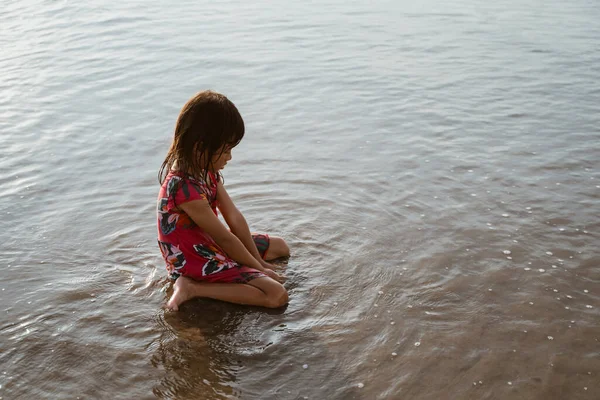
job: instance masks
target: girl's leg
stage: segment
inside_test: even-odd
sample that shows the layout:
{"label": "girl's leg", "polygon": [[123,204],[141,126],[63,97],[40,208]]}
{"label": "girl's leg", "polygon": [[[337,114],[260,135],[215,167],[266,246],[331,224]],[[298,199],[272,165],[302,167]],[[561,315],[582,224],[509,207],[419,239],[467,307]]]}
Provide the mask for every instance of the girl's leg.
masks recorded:
{"label": "girl's leg", "polygon": [[252,280],[246,284],[228,283],[212,283],[198,282],[186,277],[181,276],[176,281],[174,285],[174,292],[167,304],[167,308],[176,311],[182,303],[195,297],[205,297],[228,302],[239,304],[259,306],[271,308],[276,308],[281,307],[287,303],[288,299],[288,295],[286,289],[279,283],[272,279],[267,277],[257,278]]}
{"label": "girl's leg", "polygon": [[283,238],[275,236],[270,236],[269,246],[265,254],[265,260],[273,260],[282,257],[288,257],[290,254],[290,250],[287,244]]}

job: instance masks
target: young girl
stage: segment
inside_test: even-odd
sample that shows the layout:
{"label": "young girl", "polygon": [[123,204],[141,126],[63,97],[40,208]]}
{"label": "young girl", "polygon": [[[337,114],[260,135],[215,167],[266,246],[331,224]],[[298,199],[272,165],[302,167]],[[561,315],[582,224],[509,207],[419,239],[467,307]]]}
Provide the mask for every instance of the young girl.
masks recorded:
{"label": "young girl", "polygon": [[[283,239],[263,234],[251,234],[244,216],[235,206],[224,187],[220,172],[231,159],[231,151],[241,140],[244,134],[244,123],[235,105],[223,95],[210,91],[202,91],[188,101],[181,111],[176,124],[173,141],[159,172],[161,187],[158,198],[158,243],[171,279],[175,280],[173,295],[167,303],[167,308],[177,311],[180,304],[194,297],[205,297],[234,303],[276,308],[285,305],[288,300],[288,294],[282,284],[283,278],[273,270],[273,266],[265,261],[289,255],[289,248]],[[221,212],[229,228],[225,227],[218,218],[217,209]]]}

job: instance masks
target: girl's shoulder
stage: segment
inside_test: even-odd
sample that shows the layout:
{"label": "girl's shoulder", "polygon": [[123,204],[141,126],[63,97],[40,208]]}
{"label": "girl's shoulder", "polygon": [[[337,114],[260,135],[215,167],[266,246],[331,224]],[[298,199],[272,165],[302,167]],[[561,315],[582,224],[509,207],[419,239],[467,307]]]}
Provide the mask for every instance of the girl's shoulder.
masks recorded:
{"label": "girl's shoulder", "polygon": [[216,190],[218,183],[220,180],[220,174],[216,174],[212,172],[207,172],[206,180],[178,170],[171,170],[165,178],[163,185],[167,191],[172,193],[182,186],[192,185],[203,189],[203,191],[211,191]]}
{"label": "girl's shoulder", "polygon": [[[159,196],[164,201],[166,201],[167,210],[178,210],[178,205],[195,200],[207,200],[212,205],[216,199],[217,189],[217,185],[208,183],[203,180],[186,173],[179,171],[169,171],[163,183]],[[211,176],[207,180],[212,181]]]}

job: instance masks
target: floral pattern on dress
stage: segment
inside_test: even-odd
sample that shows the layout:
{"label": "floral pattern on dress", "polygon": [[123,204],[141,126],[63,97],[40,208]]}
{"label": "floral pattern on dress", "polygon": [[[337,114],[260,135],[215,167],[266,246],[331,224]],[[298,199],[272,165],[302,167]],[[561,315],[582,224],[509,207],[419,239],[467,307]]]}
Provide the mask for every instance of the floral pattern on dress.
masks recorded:
{"label": "floral pattern on dress", "polygon": [[194,245],[193,247],[197,254],[207,260],[202,269],[202,274],[205,276],[213,274],[224,271],[237,266],[238,264],[220,252],[217,248],[213,246],[201,245]]}
{"label": "floral pattern on dress", "polygon": [[[174,280],[181,276],[185,276],[198,281],[221,283],[246,283],[254,279],[266,276],[261,272],[239,264],[229,257],[212,238],[181,209],[182,205],[188,202],[199,200],[204,200],[208,202],[214,214],[218,216],[217,205],[217,198],[218,186],[221,180],[219,175],[211,172],[207,173],[206,180],[189,175],[180,171],[170,171],[162,184],[157,199],[157,229],[159,246],[165,262],[169,277]],[[257,248],[263,257],[269,246],[269,239],[267,235],[253,235]]]}
{"label": "floral pattern on dress", "polygon": [[181,275],[181,271],[186,264],[186,260],[184,255],[181,251],[178,246],[165,242],[161,242],[159,239],[158,243],[162,254],[167,264],[166,267],[168,272],[171,279],[176,279]]}
{"label": "floral pattern on dress", "polygon": [[211,190],[208,184],[192,177],[188,177],[185,179],[176,175],[172,175],[167,185],[166,196],[171,198],[174,204],[179,189],[181,189],[184,196],[185,200],[189,200],[192,198],[205,198],[212,204],[216,199],[216,184],[214,190]]}
{"label": "floral pattern on dress", "polygon": [[175,230],[180,214],[172,213],[168,213],[167,208],[168,198],[162,198],[158,200],[158,222],[161,232],[165,235],[169,234]]}
{"label": "floral pattern on dress", "polygon": [[199,183],[200,182],[187,183],[191,180],[184,180],[178,176],[171,176],[167,184],[166,197],[160,198],[157,205],[158,223],[161,231],[164,235],[168,235],[173,232],[176,228],[191,229],[197,226],[186,213],[178,212],[174,212],[170,210],[170,206],[176,205],[175,198],[178,190],[181,189],[184,195],[186,200],[190,200],[190,189],[194,190],[200,197],[208,197]]}

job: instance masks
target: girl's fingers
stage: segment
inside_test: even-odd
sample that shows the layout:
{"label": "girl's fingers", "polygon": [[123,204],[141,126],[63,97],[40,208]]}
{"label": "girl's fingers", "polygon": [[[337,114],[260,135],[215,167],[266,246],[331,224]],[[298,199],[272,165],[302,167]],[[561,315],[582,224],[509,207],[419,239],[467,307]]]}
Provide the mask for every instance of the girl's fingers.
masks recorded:
{"label": "girl's fingers", "polygon": [[261,261],[263,262],[261,263],[263,267],[270,270],[277,271],[283,270],[285,266],[284,265],[280,265],[274,264],[264,261]]}
{"label": "girl's fingers", "polygon": [[281,283],[285,282],[286,278],[280,275],[274,271],[272,270],[266,270],[266,275],[275,280]]}

